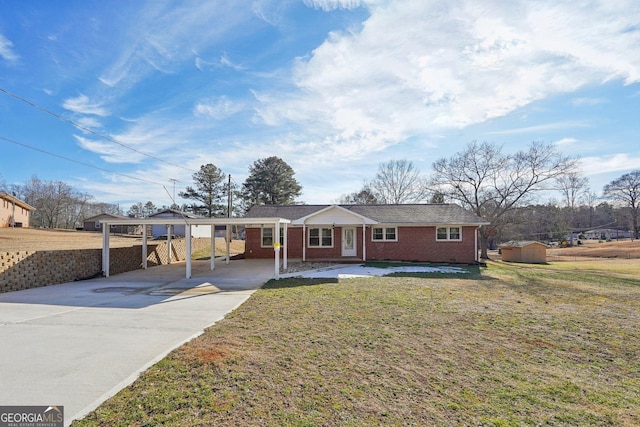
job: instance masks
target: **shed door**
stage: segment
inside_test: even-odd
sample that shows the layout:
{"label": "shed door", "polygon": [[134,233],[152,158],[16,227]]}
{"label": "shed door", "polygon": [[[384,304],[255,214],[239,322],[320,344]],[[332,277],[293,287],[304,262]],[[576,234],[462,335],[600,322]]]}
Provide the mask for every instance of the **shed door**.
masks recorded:
{"label": "shed door", "polygon": [[343,227],[342,238],[342,257],[353,257],[357,256],[356,233],[355,228],[349,227]]}

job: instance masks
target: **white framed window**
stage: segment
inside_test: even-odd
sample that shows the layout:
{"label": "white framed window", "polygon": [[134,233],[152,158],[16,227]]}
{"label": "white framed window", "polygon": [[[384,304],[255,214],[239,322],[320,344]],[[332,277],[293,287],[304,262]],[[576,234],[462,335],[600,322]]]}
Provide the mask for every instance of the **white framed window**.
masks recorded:
{"label": "white framed window", "polygon": [[372,227],[372,232],[371,236],[372,241],[397,241],[397,227]]}
{"label": "white framed window", "polygon": [[320,227],[318,228],[309,228],[308,241],[308,247],[333,247],[333,228],[327,228]]}
{"label": "white framed window", "polygon": [[[261,229],[261,247],[273,247],[274,239],[274,228],[270,227],[265,227]],[[280,227],[280,242],[281,246],[284,245],[284,231],[283,227]]]}
{"label": "white framed window", "polygon": [[457,226],[452,227],[438,227],[436,231],[436,240],[441,241],[462,241],[461,227]]}
{"label": "white framed window", "polygon": [[94,224],[95,229],[100,229],[100,223],[99,221],[95,221]]}

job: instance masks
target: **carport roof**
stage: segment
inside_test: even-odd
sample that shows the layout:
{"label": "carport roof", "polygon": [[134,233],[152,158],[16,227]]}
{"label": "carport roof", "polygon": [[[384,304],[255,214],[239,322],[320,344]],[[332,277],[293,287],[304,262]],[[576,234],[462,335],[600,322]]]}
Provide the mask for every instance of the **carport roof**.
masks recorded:
{"label": "carport roof", "polygon": [[[109,267],[110,263],[109,258],[109,225],[184,225],[189,227],[193,225],[212,225],[214,229],[216,225],[242,225],[249,226],[253,225],[272,224],[276,229],[276,237],[279,232],[278,224],[283,224],[285,227],[292,222],[288,219],[278,217],[264,218],[183,218],[170,217],[158,218],[152,218],[102,219],[99,223],[104,224],[103,229],[102,269],[106,277],[109,277]],[[191,246],[190,244],[191,234],[188,230],[186,233],[187,242],[186,269],[186,277],[191,278]],[[274,278],[279,279],[280,250],[274,250]],[[141,249],[143,252],[143,265],[146,270],[147,247],[145,238]],[[211,244],[211,269],[214,270],[214,251],[215,245]],[[285,269],[287,264],[286,239],[283,248],[283,258]],[[227,249],[227,262],[229,262],[229,253]]]}
{"label": "carport roof", "polygon": [[288,219],[278,217],[268,218],[222,218],[218,217],[212,218],[194,218],[154,217],[152,218],[130,218],[122,219],[108,218],[100,220],[101,224],[126,225],[145,225],[143,224],[178,225],[248,225],[270,223],[272,224],[277,223],[283,224],[292,222]]}

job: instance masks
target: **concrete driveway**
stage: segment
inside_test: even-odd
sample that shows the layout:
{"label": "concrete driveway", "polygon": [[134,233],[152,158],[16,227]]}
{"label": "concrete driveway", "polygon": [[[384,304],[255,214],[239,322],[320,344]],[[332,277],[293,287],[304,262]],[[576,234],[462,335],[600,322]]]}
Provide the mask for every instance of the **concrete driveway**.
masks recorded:
{"label": "concrete driveway", "polygon": [[65,414],[65,426],[87,414],[105,400],[135,380],[140,373],[182,344],[201,334],[204,330],[244,302],[252,293],[273,276],[273,260],[236,260],[228,264],[217,262],[215,271],[209,271],[209,261],[193,262],[191,279],[184,279],[184,262],[121,274],[109,277],[0,294],[0,405],[63,405]]}

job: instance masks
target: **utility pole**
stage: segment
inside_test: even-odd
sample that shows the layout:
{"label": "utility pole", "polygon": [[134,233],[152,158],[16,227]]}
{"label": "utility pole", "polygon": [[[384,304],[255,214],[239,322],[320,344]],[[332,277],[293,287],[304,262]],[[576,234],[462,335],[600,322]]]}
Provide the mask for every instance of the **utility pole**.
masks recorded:
{"label": "utility pole", "polygon": [[[231,218],[232,201],[231,188],[231,174],[229,174],[228,177],[228,195],[227,218]],[[227,254],[229,254],[229,245],[232,239],[232,232],[230,228],[230,225],[227,225],[226,228]]]}
{"label": "utility pole", "polygon": [[231,181],[231,174],[229,174],[228,177],[228,208],[227,217],[229,218],[231,217],[232,203]]}
{"label": "utility pole", "polygon": [[171,178],[168,180],[173,183],[173,195],[172,200],[173,204],[176,204],[175,197],[175,187],[178,180]]}

